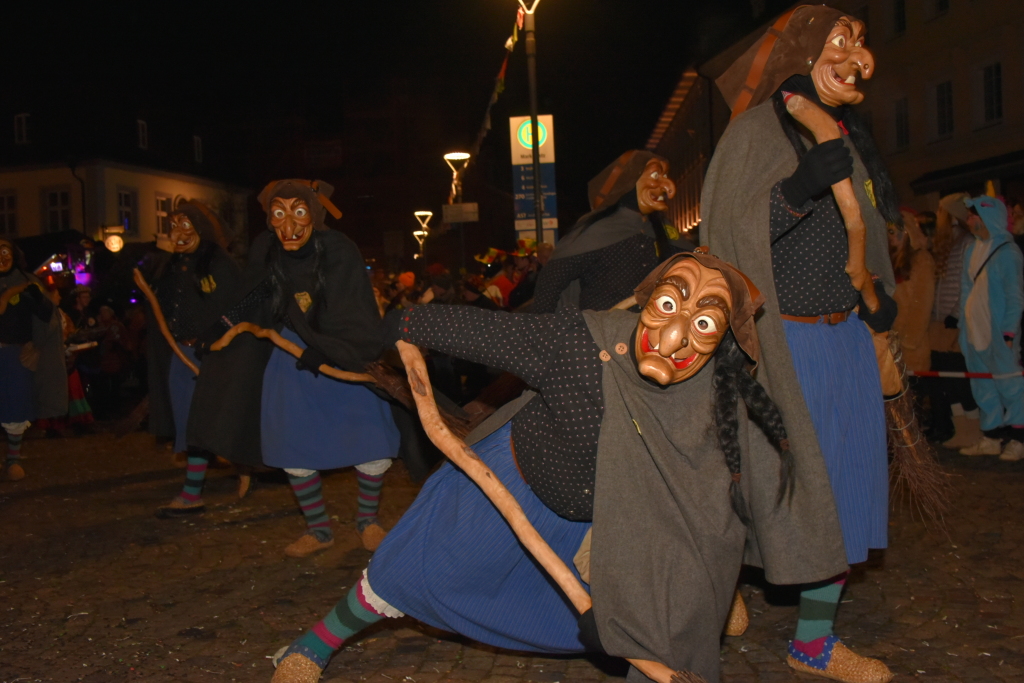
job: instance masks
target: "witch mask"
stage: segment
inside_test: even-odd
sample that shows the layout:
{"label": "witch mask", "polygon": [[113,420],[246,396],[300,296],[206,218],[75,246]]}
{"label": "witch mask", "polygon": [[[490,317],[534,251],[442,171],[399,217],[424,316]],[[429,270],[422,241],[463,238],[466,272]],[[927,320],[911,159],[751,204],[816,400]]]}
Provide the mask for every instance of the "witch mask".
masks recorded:
{"label": "witch mask", "polygon": [[184,213],[174,213],[169,217],[170,229],[169,233],[171,250],[175,253],[194,253],[198,248],[201,240],[198,232],[190,217]]}
{"label": "witch mask", "polygon": [[313,214],[305,200],[299,197],[284,197],[276,196],[271,201],[269,211],[269,223],[286,251],[296,251],[305,246],[312,234],[314,221]]}
{"label": "witch mask", "polygon": [[858,87],[858,80],[871,78],[874,72],[874,57],[864,45],[865,37],[865,27],[863,22],[843,16],[835,24],[831,30],[820,55],[811,70],[811,77],[816,91],[823,104],[834,107],[859,104],[865,97]]}
{"label": "witch mask", "polygon": [[13,244],[5,240],[0,240],[0,274],[6,274],[13,268],[15,259],[15,248]]}
{"label": "witch mask", "polygon": [[663,386],[681,382],[697,374],[714,354],[726,333],[732,329],[739,345],[755,365],[759,357],[759,348],[753,316],[764,302],[764,297],[746,276],[726,262],[702,252],[677,254],[661,264],[635,290],[636,301],[643,307],[635,332],[634,351],[639,373]]}
{"label": "witch mask", "polygon": [[668,176],[669,167],[668,162],[660,158],[653,158],[647,162],[636,184],[637,203],[641,214],[646,215],[660,211],[667,211],[668,207],[666,201],[675,195],[676,189],[674,182]]}

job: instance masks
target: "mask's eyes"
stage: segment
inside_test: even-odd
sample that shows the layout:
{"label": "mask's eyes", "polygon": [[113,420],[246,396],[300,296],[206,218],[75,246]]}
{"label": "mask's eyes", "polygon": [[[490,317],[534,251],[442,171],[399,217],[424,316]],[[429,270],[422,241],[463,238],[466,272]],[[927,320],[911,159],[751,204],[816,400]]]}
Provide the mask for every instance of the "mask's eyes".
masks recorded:
{"label": "mask's eyes", "polygon": [[839,48],[845,48],[846,42],[845,36],[841,35],[836,35],[831,41],[832,44]]}
{"label": "mask's eyes", "polygon": [[661,176],[660,175],[657,171],[653,172],[652,172],[650,177],[653,179],[657,179]]}
{"label": "mask's eyes", "polygon": [[295,210],[295,215],[299,218],[303,218],[307,216],[308,212],[307,208],[303,207],[300,207]]}
{"label": "mask's eyes", "polygon": [[183,221],[180,225],[182,229],[189,230],[193,228],[192,224],[188,221]]}
{"label": "mask's eyes", "polygon": [[281,209],[278,208],[273,210],[273,217],[277,218],[278,219],[283,219],[285,215],[285,212]]}
{"label": "mask's eyes", "polygon": [[856,40],[855,46],[859,48],[863,47],[864,43],[864,39],[862,38],[857,41]]}
{"label": "mask's eyes", "polygon": [[666,295],[658,298],[655,303],[659,311],[666,314],[673,314],[677,312],[677,306],[676,301],[671,297]]}
{"label": "mask's eyes", "polygon": [[704,315],[696,318],[694,322],[694,326],[699,333],[709,335],[717,332],[717,325],[714,319],[709,316]]}

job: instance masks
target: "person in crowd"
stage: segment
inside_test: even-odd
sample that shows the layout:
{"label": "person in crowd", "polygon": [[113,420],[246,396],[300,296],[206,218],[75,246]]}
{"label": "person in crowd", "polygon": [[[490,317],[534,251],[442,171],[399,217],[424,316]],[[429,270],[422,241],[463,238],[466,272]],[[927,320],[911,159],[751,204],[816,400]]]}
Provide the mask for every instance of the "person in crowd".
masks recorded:
{"label": "person in crowd", "polygon": [[[521,544],[493,504],[463,472],[449,463],[432,475],[413,504],[375,554],[363,576],[323,620],[278,654],[274,683],[314,683],[331,657],[350,637],[381,618],[405,615],[496,647],[547,653],[580,653],[587,649],[658,663],[712,682],[719,679],[721,630],[729,610],[749,524],[765,515],[765,536],[755,538],[762,552],[774,552],[770,537],[797,538],[817,524],[802,514],[816,494],[813,474],[795,471],[801,485],[792,488],[786,426],[749,371],[760,355],[753,318],[763,298],[744,275],[716,257],[702,254],[679,254],[656,267],[635,291],[643,312],[567,310],[554,315],[493,312],[466,306],[420,306],[385,320],[389,337],[513,371],[537,389],[493,416],[468,441],[515,498],[543,539],[590,588],[594,607],[579,616]],[[740,451],[736,408],[753,411],[777,450]],[[806,547],[785,550],[784,562],[815,562],[820,549],[810,542]],[[589,565],[573,562],[592,527]]]}
{"label": "person in crowd", "polygon": [[[927,247],[927,238],[919,227],[916,211],[902,208],[903,230],[894,225],[889,226],[889,248],[896,285],[893,297],[898,305],[898,313],[892,327],[900,336],[903,360],[910,371],[930,371],[931,353],[928,332],[935,293],[935,262]],[[910,383],[916,389],[919,383],[913,376]]]}
{"label": "person in crowd", "polygon": [[[889,487],[886,424],[880,375],[871,333],[888,332],[896,316],[895,283],[887,247],[887,224],[902,224],[895,189],[869,131],[853,107],[864,99],[860,81],[875,75],[874,57],[865,46],[865,23],[827,5],[803,5],[788,12],[716,81],[734,115],[716,148],[703,185],[700,236],[713,252],[736,265],[760,287],[768,301],[757,325],[764,352],[758,378],[780,408],[790,432],[791,446],[801,472],[826,470],[831,486],[826,485],[815,516],[821,531],[815,538],[789,541],[794,552],[805,542],[831,551],[829,563],[782,568],[763,562],[767,580],[777,584],[803,584],[796,630],[789,647],[788,665],[796,671],[852,683],[886,683],[894,675],[883,662],[852,652],[832,630],[850,564],[865,562],[869,550],[887,547]],[[840,183],[855,195],[857,212],[865,225],[865,263],[867,271],[877,277],[873,287],[878,309],[870,309],[860,293],[871,296],[872,281],[853,283],[845,268],[851,251],[844,219],[831,188]],[[790,100],[798,96],[821,123],[821,144],[789,112]]]}
{"label": "person in crowd", "polygon": [[[929,331],[931,354],[931,369],[938,371],[966,372],[966,363],[959,347],[957,326],[960,313],[960,293],[964,251],[973,240],[971,234],[947,207],[966,198],[967,194],[952,194],[941,199],[936,214],[936,228],[930,246],[936,266],[936,287]],[[967,379],[959,378],[929,378],[924,384],[930,397],[930,421],[928,436],[934,441],[942,442],[944,447],[956,450],[973,445],[981,438],[980,415]]]}
{"label": "person in crowd", "polygon": [[1,476],[8,481],[18,481],[26,477],[21,461],[22,438],[34,419],[56,417],[66,414],[68,407],[66,376],[64,370],[63,338],[60,318],[54,315],[55,306],[41,283],[30,272],[20,249],[10,239],[0,238],[0,423],[6,435],[6,452]]}
{"label": "person in crowd", "polygon": [[1008,210],[1001,200],[983,195],[962,200],[966,213],[958,207],[949,209],[959,211],[974,239],[965,251],[961,285],[959,340],[968,371],[976,373],[993,373],[993,379],[975,378],[970,379],[972,392],[981,412],[981,427],[984,433],[977,443],[960,450],[964,455],[999,455],[1001,460],[1015,461],[1024,459],[1024,379],[1021,375],[1020,350],[1021,318],[1024,311],[1024,258],[1008,230]]}
{"label": "person in crowd", "polygon": [[[149,383],[150,430],[161,437],[167,430],[162,425],[169,425],[174,441],[174,453],[187,453],[186,479],[181,491],[172,501],[158,509],[157,517],[168,518],[202,514],[206,509],[201,493],[207,470],[215,456],[211,452],[188,443],[188,427],[192,402],[197,387],[206,380],[200,360],[196,357],[195,348],[199,335],[217,321],[222,310],[237,298],[241,282],[241,270],[226,250],[227,241],[220,219],[209,206],[195,199],[179,202],[169,217],[169,256],[163,260],[152,277],[152,287],[171,336],[169,341],[151,324],[152,331],[147,337],[147,352]],[[201,369],[198,376],[185,363],[185,359]],[[177,351],[170,346],[173,341]]]}
{"label": "person in crowd", "polygon": [[655,264],[676,252],[692,250],[693,245],[664,220],[662,215],[677,190],[669,175],[669,164],[666,159],[648,151],[629,150],[610,164],[587,184],[591,211],[579,219],[569,234],[559,242],[537,279],[531,313],[550,313],[567,306],[587,310],[603,310],[613,307],[631,296],[636,285]]}
{"label": "person in crowd", "polygon": [[511,254],[517,275],[517,284],[508,297],[508,310],[516,310],[533,300],[537,281],[542,267],[537,257],[538,246],[535,239],[519,239],[515,250]]}
{"label": "person in crowd", "polygon": [[[270,182],[257,197],[267,216],[268,231],[254,239],[243,283],[243,298],[219,317],[219,321],[202,335],[201,353],[212,357],[230,350],[235,343],[255,342],[256,353],[235,358],[224,370],[233,376],[221,392],[193,401],[188,442],[219,454],[221,424],[233,433],[242,425],[258,434],[264,464],[284,469],[306,520],[307,531],[284,550],[288,557],[304,557],[334,546],[334,534],[324,501],[320,470],[355,466],[359,489],[356,527],[365,548],[375,550],[386,534],[376,519],[384,475],[398,453],[401,437],[389,404],[363,384],[337,380],[322,373],[323,365],[361,374],[382,353],[383,345],[381,320],[361,253],[349,238],[324,224],[328,212],[337,219],[342,215],[329,198],[334,188],[320,180],[287,179]],[[265,339],[234,339],[224,350],[206,351],[240,321],[280,330],[280,335],[303,351],[298,359]]]}

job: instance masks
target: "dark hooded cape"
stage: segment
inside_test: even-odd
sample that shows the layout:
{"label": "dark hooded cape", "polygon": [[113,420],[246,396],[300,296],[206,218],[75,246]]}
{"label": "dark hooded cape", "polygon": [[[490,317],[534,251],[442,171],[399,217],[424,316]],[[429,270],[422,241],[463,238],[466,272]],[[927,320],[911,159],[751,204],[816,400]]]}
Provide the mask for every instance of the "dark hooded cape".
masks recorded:
{"label": "dark hooded cape", "polygon": [[[764,481],[775,469],[763,470],[769,461],[763,455],[774,450],[758,427],[741,420],[740,438],[743,450],[744,492],[753,514],[743,562],[764,568],[768,580],[779,585],[821,581],[847,570],[842,536],[826,468],[794,368],[782,323],[773,276],[769,228],[770,197],[773,186],[796,171],[797,156],[769,100],[737,117],[727,128],[710,163],[703,190],[701,238],[714,254],[745,272],[766,297],[765,309],[756,323],[762,352],[757,378],[778,406],[786,424],[796,465],[796,487],[791,506],[775,507],[774,489],[750,489],[749,481]],[[853,185],[867,226],[867,267],[880,278],[890,294],[895,286],[887,249],[885,222],[867,194],[868,173],[847,136],[842,136],[854,157]]]}

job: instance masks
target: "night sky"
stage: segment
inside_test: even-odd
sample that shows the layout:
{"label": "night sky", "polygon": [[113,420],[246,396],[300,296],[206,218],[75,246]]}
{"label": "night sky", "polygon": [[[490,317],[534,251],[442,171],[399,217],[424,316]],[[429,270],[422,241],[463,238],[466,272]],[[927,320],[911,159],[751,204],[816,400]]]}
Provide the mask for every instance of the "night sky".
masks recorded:
{"label": "night sky", "polygon": [[[518,6],[515,0],[373,1],[363,4],[349,0],[313,3],[204,3],[191,10],[187,3],[77,3],[69,7],[32,2],[5,8],[0,65],[8,91],[77,107],[101,101],[127,103],[202,120],[210,127],[232,131],[255,121],[303,121],[303,136],[334,137],[346,110],[373,102],[397,82],[410,96],[408,106],[441,123],[430,140],[413,140],[408,144],[434,151],[469,148],[480,126]],[[677,1],[619,0],[541,0],[537,13],[540,109],[555,116],[559,205],[563,227],[586,210],[586,181],[627,148],[642,147],[684,67],[724,46],[786,4],[768,1],[765,13],[754,19],[751,0]],[[493,126],[474,174],[503,193],[511,191],[507,116],[529,114],[524,42],[521,38],[512,58],[504,93],[492,113]],[[422,187],[388,188],[397,201],[403,194],[439,205],[447,196],[448,171],[439,157],[434,168],[421,171]],[[230,180],[252,183],[240,158],[224,168]]]}

